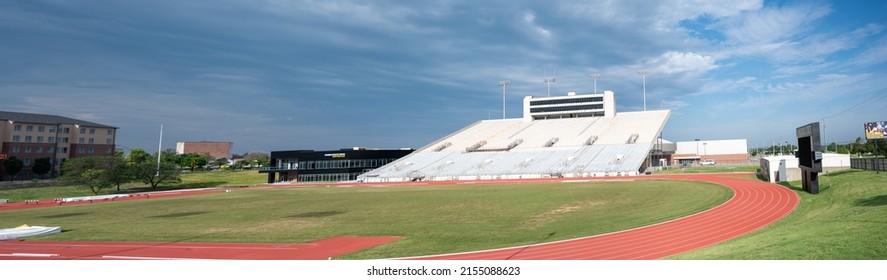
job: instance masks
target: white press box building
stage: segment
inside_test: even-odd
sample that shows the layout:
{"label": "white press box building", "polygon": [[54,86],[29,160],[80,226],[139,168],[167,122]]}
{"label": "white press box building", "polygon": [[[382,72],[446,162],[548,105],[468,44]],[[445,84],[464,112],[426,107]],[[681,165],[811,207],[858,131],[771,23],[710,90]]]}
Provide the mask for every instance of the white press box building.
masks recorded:
{"label": "white press box building", "polygon": [[670,110],[657,110],[641,112],[615,112],[615,95],[611,90],[602,93],[584,94],[569,93],[565,96],[541,97],[524,97],[522,118],[479,121],[429,144],[396,161],[360,176],[358,181],[383,182],[429,180],[466,180],[568,177],[621,176],[637,175],[650,165],[651,149],[661,133],[670,114]]}

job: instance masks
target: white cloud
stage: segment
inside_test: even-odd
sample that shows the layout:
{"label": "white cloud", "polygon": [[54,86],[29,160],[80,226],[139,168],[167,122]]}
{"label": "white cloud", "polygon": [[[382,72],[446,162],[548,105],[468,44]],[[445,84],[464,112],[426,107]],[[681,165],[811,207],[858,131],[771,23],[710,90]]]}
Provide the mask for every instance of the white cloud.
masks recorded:
{"label": "white cloud", "polygon": [[669,74],[681,74],[700,75],[718,67],[713,57],[690,52],[685,52],[669,51],[656,58],[650,59],[647,63],[655,72]]}
{"label": "white cloud", "polygon": [[551,31],[547,29],[542,27],[535,22],[536,18],[533,13],[527,12],[522,18],[524,22],[529,28],[543,39],[547,39],[553,36]]}

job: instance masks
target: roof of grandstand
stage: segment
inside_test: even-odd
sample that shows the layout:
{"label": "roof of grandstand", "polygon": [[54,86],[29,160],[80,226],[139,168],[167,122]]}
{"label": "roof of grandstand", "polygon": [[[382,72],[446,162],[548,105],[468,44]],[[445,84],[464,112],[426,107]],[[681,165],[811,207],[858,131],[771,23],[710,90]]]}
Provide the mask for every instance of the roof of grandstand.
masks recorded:
{"label": "roof of grandstand", "polygon": [[528,120],[528,118],[479,121],[440,139],[396,161],[360,176],[362,181],[448,180],[538,178],[555,176],[562,177],[637,175],[646,161],[654,143],[660,134],[670,114],[668,109],[655,111],[614,113],[603,116]]}

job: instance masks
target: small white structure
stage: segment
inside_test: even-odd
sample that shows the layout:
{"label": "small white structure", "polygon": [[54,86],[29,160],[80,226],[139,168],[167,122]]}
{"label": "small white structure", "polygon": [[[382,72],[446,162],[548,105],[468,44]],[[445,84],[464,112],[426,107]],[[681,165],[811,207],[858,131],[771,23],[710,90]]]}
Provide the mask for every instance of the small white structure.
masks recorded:
{"label": "small white structure", "polygon": [[[762,174],[770,182],[794,181],[802,179],[801,170],[798,165],[799,163],[798,158],[790,155],[788,156],[780,156],[766,157],[761,159],[760,164]],[[824,153],[822,163],[824,173],[841,170],[850,169],[850,157],[846,154]],[[780,163],[785,160],[785,174],[780,174]]]}

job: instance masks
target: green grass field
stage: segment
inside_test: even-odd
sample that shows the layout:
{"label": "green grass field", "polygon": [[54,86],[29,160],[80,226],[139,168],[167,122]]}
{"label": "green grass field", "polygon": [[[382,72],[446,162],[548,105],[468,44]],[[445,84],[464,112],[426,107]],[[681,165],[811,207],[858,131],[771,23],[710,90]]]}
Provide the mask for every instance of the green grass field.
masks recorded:
{"label": "green grass field", "polygon": [[[158,190],[164,190],[198,188],[226,186],[251,186],[265,183],[266,178],[266,174],[261,174],[253,170],[245,171],[223,171],[205,172],[183,173],[181,177],[183,182],[179,184],[168,184],[158,186]],[[38,200],[58,198],[88,196],[93,195],[91,191],[84,187],[76,185],[68,185],[66,186],[40,187],[30,187],[6,190],[0,190],[0,198],[9,199],[10,202],[14,202],[34,199]],[[131,183],[121,186],[121,193],[126,193],[146,191],[150,191],[149,187],[141,183]],[[104,189],[98,194],[113,194],[118,192],[115,186],[111,188]]]}
{"label": "green grass field", "polygon": [[800,194],[802,201],[797,210],[782,220],[761,230],[718,245],[677,256],[672,259],[792,259],[803,260],[826,259],[872,259],[883,260],[887,259],[887,201],[887,172],[850,170],[827,175],[820,174],[820,194],[812,195],[802,191],[800,181],[790,182],[789,186]]}
{"label": "green grass field", "polygon": [[21,224],[63,226],[63,233],[39,238],[50,240],[235,242],[280,243],[298,243],[345,235],[370,236],[405,236],[403,240],[347,256],[358,259],[395,257],[476,250],[545,242],[616,231],[655,223],[695,213],[720,204],[733,195],[728,189],[708,183],[666,181],[639,181],[635,182],[613,182],[402,187],[300,188],[272,189],[240,189],[227,193],[109,203],[86,204],[12,211],[0,211],[0,228],[13,227]]}

